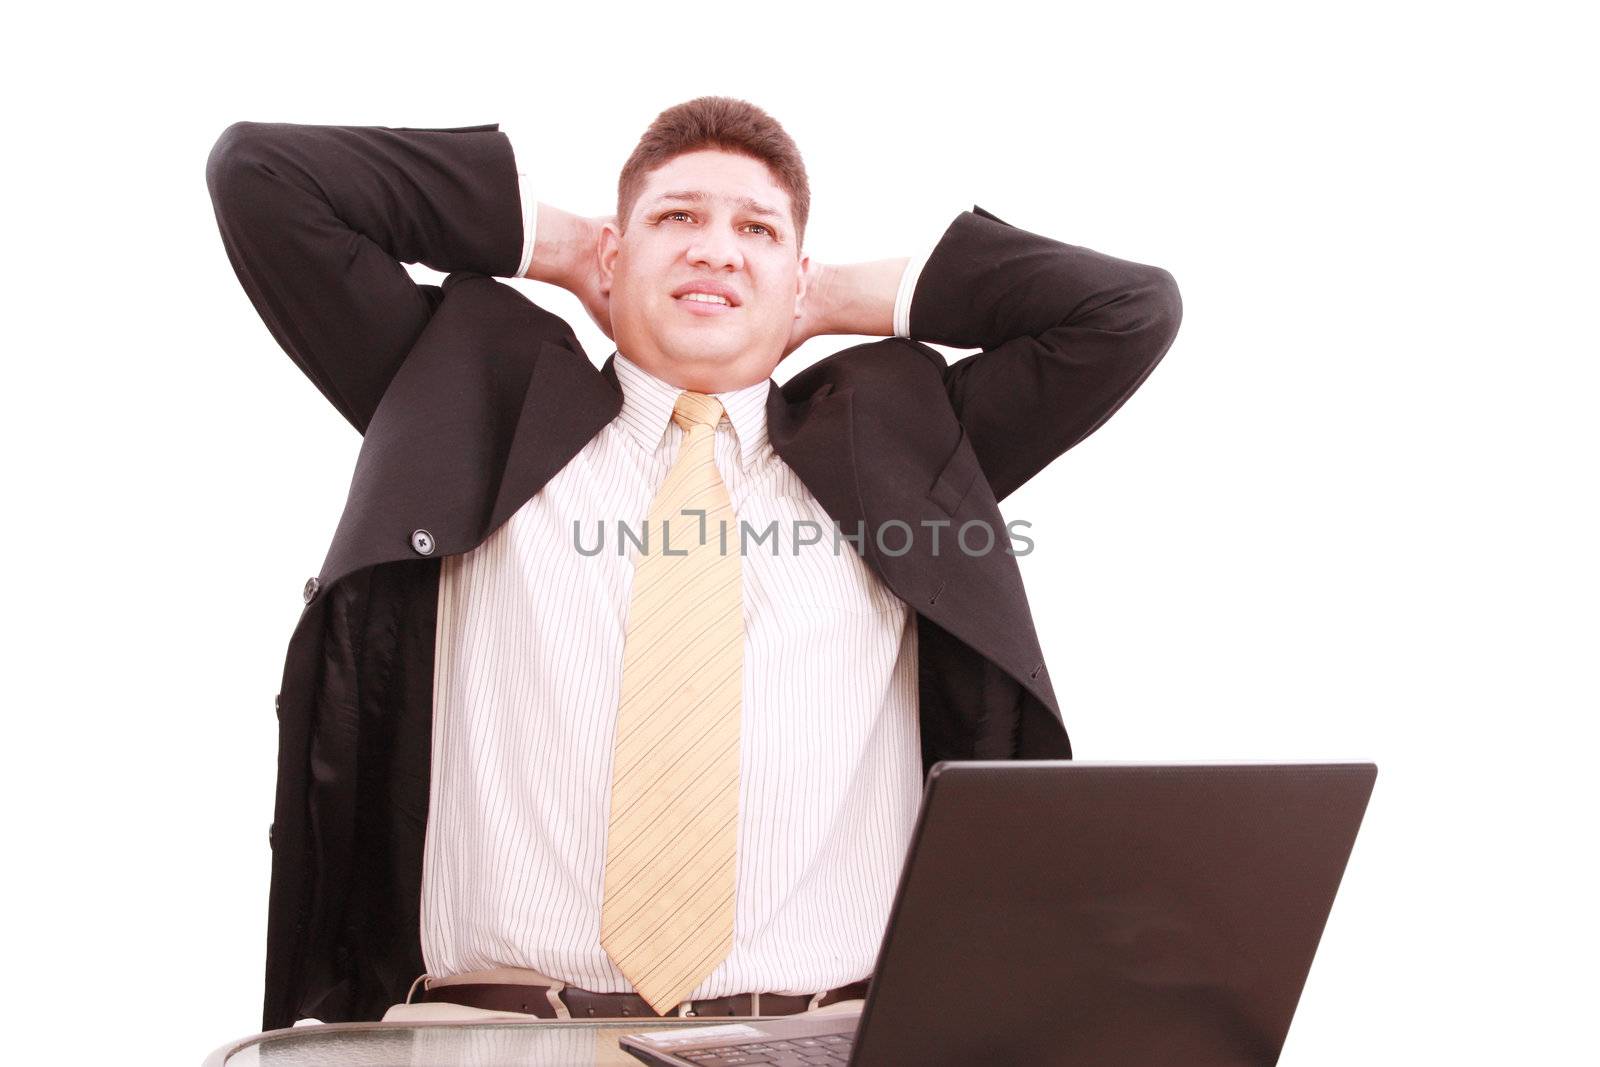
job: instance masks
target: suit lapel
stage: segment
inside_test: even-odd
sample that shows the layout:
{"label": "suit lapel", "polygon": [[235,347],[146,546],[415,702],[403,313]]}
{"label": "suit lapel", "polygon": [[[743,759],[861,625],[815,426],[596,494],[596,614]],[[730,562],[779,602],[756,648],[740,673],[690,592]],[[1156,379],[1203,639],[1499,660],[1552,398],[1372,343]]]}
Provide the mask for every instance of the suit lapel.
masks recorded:
{"label": "suit lapel", "polygon": [[546,343],[534,370],[507,457],[505,471],[487,525],[477,540],[482,541],[517,511],[621,411],[622,397],[612,358],[608,359],[598,374],[585,357]]}
{"label": "suit lapel", "polygon": [[[1057,710],[1056,698],[1046,673],[1016,559],[1004,551],[1007,541],[1004,522],[986,482],[976,477],[952,515],[936,498],[924,485],[863,478],[857,462],[860,449],[857,421],[874,422],[873,413],[859,411],[854,389],[825,383],[808,396],[790,403],[774,384],[768,398],[768,434],[774,449],[846,534],[863,532],[863,560],[900,600],[1002,668],[1052,710]],[[956,537],[961,522],[983,519],[997,535],[993,550],[976,556],[961,552]],[[890,455],[897,443],[887,440],[873,443],[874,462],[891,471],[927,469],[925,457]],[[912,530],[909,550],[893,555],[902,543],[902,531],[885,527],[895,519]],[[945,522],[937,555],[924,522]],[[977,462],[964,439],[959,446],[974,475],[978,473]],[[887,553],[877,545],[877,530],[883,529]]]}
{"label": "suit lapel", "polygon": [[768,439],[777,455],[789,466],[844,532],[852,532],[864,518],[860,503],[852,427],[852,406],[850,390],[836,392],[832,383],[825,383],[809,396],[790,403],[776,383],[770,383],[767,404]]}
{"label": "suit lapel", "polygon": [[523,349],[507,348],[474,359],[475,349],[453,345],[418,351],[393,382],[364,439],[346,505],[318,579],[323,588],[362,568],[403,559],[454,555],[477,547],[581,450],[621,409],[621,394],[610,364],[599,374],[583,354],[537,339]]}

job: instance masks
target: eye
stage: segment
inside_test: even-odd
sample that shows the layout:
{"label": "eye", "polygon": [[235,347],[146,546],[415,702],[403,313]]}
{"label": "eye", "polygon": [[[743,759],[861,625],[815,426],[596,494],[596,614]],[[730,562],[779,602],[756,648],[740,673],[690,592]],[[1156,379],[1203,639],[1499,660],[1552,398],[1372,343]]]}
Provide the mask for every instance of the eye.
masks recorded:
{"label": "eye", "polygon": [[750,225],[762,230],[764,235],[769,236],[773,235],[772,230],[763,224],[753,223]]}
{"label": "eye", "polygon": [[681,210],[676,210],[664,214],[659,218],[663,220],[677,216],[688,217],[688,212]]}

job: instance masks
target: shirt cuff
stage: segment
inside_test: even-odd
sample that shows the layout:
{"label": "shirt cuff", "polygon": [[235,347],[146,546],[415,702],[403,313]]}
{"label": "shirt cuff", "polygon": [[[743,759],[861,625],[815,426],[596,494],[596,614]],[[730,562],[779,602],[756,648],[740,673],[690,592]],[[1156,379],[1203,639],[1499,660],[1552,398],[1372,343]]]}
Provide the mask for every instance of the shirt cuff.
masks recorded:
{"label": "shirt cuff", "polygon": [[893,316],[893,336],[910,337],[910,312],[915,289],[924,266],[941,239],[946,229],[941,229],[936,237],[916,254],[910,257],[902,274],[894,305]]}
{"label": "shirt cuff", "polygon": [[510,139],[517,174],[518,192],[521,210],[523,241],[516,277],[525,277],[531,265],[536,242],[538,213],[537,202],[523,166],[523,157],[518,156],[515,133],[501,123],[500,130]]}

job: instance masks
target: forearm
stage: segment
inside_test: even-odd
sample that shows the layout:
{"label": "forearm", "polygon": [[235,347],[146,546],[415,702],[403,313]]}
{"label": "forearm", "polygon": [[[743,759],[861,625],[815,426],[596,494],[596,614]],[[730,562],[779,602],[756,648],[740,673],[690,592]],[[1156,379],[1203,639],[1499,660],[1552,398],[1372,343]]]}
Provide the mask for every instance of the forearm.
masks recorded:
{"label": "forearm", "polygon": [[[492,127],[420,128],[237,122],[224,131],[207,160],[207,180],[222,220],[272,228],[282,244],[283,232],[331,223],[369,239],[393,261],[424,264],[443,273],[465,270],[504,276],[516,267],[518,226],[512,158],[503,139]],[[348,239],[341,235],[323,255],[336,265],[350,258]]]}
{"label": "forearm", "polygon": [[912,334],[918,339],[957,348],[992,348],[1019,337],[1041,337],[1054,330],[1063,338],[1092,337],[1111,341],[1106,355],[1115,362],[1142,357],[1152,348],[1166,349],[1161,341],[1133,336],[1175,334],[1182,307],[1171,275],[1163,269],[1075,246],[1006,224],[978,207],[956,218],[927,263],[911,309]]}
{"label": "forearm", "polygon": [[894,332],[893,318],[896,297],[909,257],[896,258],[850,264],[822,266],[813,293],[817,303],[818,333],[891,337]]}

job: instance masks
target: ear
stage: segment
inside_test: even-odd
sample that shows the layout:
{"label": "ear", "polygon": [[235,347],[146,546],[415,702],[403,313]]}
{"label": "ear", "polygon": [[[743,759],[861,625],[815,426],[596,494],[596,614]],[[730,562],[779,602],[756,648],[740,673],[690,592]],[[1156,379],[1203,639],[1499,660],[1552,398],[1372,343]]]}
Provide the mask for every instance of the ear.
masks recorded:
{"label": "ear", "polygon": [[622,235],[614,216],[602,225],[598,245],[598,255],[600,275],[600,290],[602,294],[609,295],[612,287],[616,260],[620,252]]}
{"label": "ear", "polygon": [[797,287],[794,319],[802,319],[806,298],[810,293],[815,281],[812,262],[808,254],[800,259],[797,274]]}

